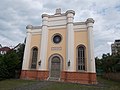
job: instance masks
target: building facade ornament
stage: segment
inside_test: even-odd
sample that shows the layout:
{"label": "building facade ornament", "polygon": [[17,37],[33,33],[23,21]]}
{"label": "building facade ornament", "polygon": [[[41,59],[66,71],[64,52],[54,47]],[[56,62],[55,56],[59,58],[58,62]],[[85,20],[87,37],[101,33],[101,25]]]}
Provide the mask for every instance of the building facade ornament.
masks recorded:
{"label": "building facade ornament", "polygon": [[74,15],[75,15],[75,11],[71,10],[67,10],[69,11],[66,11],[66,15],[72,13]]}
{"label": "building facade ornament", "polygon": [[48,17],[50,15],[46,14],[42,14],[42,19],[44,17]]}
{"label": "building facade ornament", "polygon": [[61,14],[61,8],[57,8],[59,9],[56,9],[56,11],[55,15],[60,14]]}
{"label": "building facade ornament", "polygon": [[94,22],[93,18],[89,18],[86,20],[86,24],[90,23],[94,23],[95,21]]}
{"label": "building facade ornament", "polygon": [[76,82],[86,84],[96,84],[96,72],[95,68],[94,51],[93,32],[93,27],[94,21],[92,18],[88,18],[85,22],[74,22],[75,11],[71,10],[65,11],[67,12],[62,13],[60,7],[58,10],[57,8],[55,14],[51,15],[47,14],[42,14],[42,24],[41,26],[37,26],[29,25],[26,27],[27,31],[27,35],[23,62],[21,74],[21,78],[28,79],[48,80],[55,80],[69,82]]}
{"label": "building facade ornament", "polygon": [[27,24],[26,29],[33,29],[33,26],[32,25],[28,25]]}

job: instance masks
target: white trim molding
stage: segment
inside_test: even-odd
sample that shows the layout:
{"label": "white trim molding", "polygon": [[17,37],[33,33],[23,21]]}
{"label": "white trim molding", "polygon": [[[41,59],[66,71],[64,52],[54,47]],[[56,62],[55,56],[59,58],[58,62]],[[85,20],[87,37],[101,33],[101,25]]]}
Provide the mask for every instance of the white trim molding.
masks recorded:
{"label": "white trim molding", "polygon": [[42,31],[41,44],[40,42],[41,46],[40,53],[40,57],[41,65],[39,67],[40,70],[47,70],[46,62],[47,60],[47,52],[48,38],[48,15],[47,14],[43,14],[42,17]]}
{"label": "white trim molding", "polygon": [[[67,45],[66,52],[67,50],[66,56],[67,54],[66,59],[66,67],[67,71],[75,71],[74,64],[75,66],[74,59],[74,35],[73,22],[74,17],[75,13],[74,11],[70,10],[66,12],[67,16],[67,36],[66,34],[67,38],[67,41],[66,39],[67,43]],[[68,67],[68,62],[70,62],[70,64]]]}
{"label": "white trim molding", "polygon": [[[31,48],[30,50],[31,37],[31,33],[29,32],[27,32],[27,36],[26,41],[24,54],[23,61],[22,70],[29,70],[29,66],[30,54]],[[27,31],[30,31],[30,29],[27,29]]]}
{"label": "white trim molding", "polygon": [[93,35],[93,26],[94,20],[92,18],[88,18],[86,22],[88,31],[88,72],[96,73],[94,72],[96,72],[95,68],[95,64],[94,53],[94,48]]}

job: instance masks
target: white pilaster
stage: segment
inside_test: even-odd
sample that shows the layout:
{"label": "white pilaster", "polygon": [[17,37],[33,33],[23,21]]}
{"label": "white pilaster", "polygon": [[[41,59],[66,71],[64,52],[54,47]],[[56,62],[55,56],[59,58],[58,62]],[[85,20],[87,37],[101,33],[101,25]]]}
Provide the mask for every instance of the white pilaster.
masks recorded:
{"label": "white pilaster", "polygon": [[[66,52],[67,51],[66,55],[67,53],[66,60],[66,69],[69,71],[75,71],[74,64],[75,66],[74,59],[74,34],[73,25],[73,21],[75,13],[73,10],[69,10],[66,12],[67,18],[67,43],[66,50],[67,48]],[[68,62],[70,61],[70,66],[68,66]]]}
{"label": "white pilaster", "polygon": [[48,15],[47,14],[43,14],[42,17],[42,32],[41,45],[40,56],[41,64],[39,68],[41,69],[39,70],[46,70],[47,69],[46,64],[47,55],[47,51],[48,37]]}
{"label": "white pilaster", "polygon": [[23,60],[22,70],[28,70],[29,68],[29,64],[30,56],[30,52],[31,48],[30,50],[31,37],[31,31],[30,33],[32,26],[33,25],[29,25],[26,27],[27,31],[27,35],[26,39],[25,48]]}
{"label": "white pilaster", "polygon": [[92,18],[88,18],[86,22],[88,31],[88,70],[86,71],[95,73],[96,72],[95,65],[94,52],[94,47],[93,34],[93,28],[94,20]]}

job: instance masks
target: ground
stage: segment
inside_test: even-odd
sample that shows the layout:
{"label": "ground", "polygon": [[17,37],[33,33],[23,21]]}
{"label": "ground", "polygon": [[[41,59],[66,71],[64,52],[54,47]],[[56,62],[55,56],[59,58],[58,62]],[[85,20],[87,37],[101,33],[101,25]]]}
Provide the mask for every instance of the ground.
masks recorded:
{"label": "ground", "polygon": [[21,80],[17,79],[16,81],[16,79],[12,79],[0,81],[0,90],[120,90],[120,82],[117,82],[109,80],[104,79],[100,77],[98,77],[98,84],[96,85],[87,85],[72,83],[55,82],[42,81],[30,80]]}

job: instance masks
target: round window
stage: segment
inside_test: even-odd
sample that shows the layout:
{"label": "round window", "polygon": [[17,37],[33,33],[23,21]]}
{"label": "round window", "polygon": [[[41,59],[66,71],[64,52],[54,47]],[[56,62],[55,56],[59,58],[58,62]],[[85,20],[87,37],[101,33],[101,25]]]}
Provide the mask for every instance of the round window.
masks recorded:
{"label": "round window", "polygon": [[61,35],[57,34],[53,36],[53,42],[57,44],[61,42]]}

